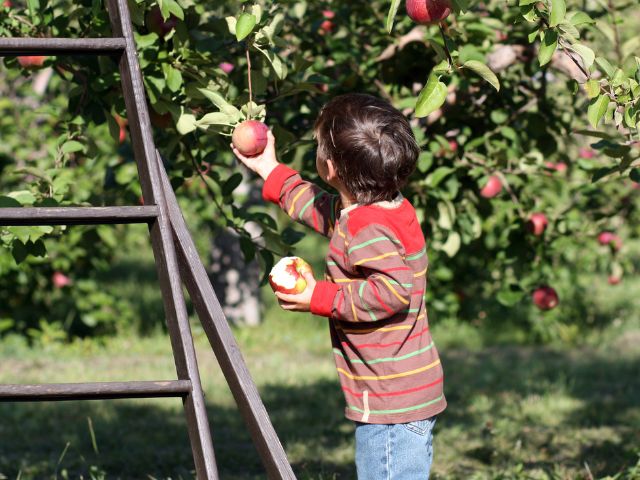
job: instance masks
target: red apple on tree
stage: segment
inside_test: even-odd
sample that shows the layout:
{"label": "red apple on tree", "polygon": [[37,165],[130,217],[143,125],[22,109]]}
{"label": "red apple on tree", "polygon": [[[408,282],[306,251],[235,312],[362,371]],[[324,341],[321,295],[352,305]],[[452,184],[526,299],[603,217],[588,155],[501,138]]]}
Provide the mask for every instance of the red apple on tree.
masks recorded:
{"label": "red apple on tree", "polygon": [[114,117],[119,127],[119,143],[122,144],[126,139],[126,128],[128,124],[128,120],[124,118],[117,114],[115,114]]}
{"label": "red apple on tree", "polygon": [[72,283],[71,279],[62,273],[62,272],[57,271],[53,273],[52,277],[52,281],[53,285],[57,288],[62,288],[71,284]]}
{"label": "red apple on tree", "polygon": [[491,175],[488,180],[484,187],[480,190],[480,195],[485,198],[492,198],[496,196],[501,192],[502,188],[502,183],[500,177],[496,175]]}
{"label": "red apple on tree", "polygon": [[12,4],[10,0],[4,0],[3,2],[3,6],[8,8],[12,7]]}
{"label": "red apple on tree", "polygon": [[406,5],[407,13],[411,19],[417,23],[426,25],[438,23],[448,17],[452,10],[452,6],[450,0],[407,0]]}
{"label": "red apple on tree", "polygon": [[268,127],[262,122],[254,120],[248,120],[239,124],[234,130],[232,136],[232,142],[235,148],[243,155],[248,157],[255,156],[263,152],[267,144],[267,137]]}
{"label": "red apple on tree", "polygon": [[621,278],[618,276],[614,275],[610,275],[608,278],[608,283],[611,285],[616,285],[620,283],[621,282]]}
{"label": "red apple on tree", "polygon": [[579,156],[579,157],[587,159],[593,158],[595,155],[593,149],[586,147],[581,147],[578,152]]}
{"label": "red apple on tree", "polygon": [[218,67],[226,74],[230,74],[235,68],[234,64],[227,62],[223,62],[218,65]]}
{"label": "red apple on tree", "polygon": [[298,294],[303,292],[307,286],[307,282],[304,275],[312,272],[311,266],[305,261],[299,257],[293,256],[282,258],[272,269],[269,275],[269,283],[274,291],[287,294]]}
{"label": "red apple on tree", "polygon": [[163,38],[175,28],[178,23],[179,18],[172,14],[165,20],[162,15],[160,8],[158,6],[154,6],[147,14],[145,18],[146,25],[149,31],[155,33],[162,38]]}
{"label": "red apple on tree", "polygon": [[545,311],[550,310],[556,307],[559,303],[559,298],[556,291],[551,287],[547,285],[542,285],[535,289],[532,294],[532,299],[534,304],[540,309]]}
{"label": "red apple on tree", "polygon": [[615,251],[620,249],[622,245],[622,241],[618,235],[612,232],[606,231],[602,231],[598,236],[598,241],[602,246],[611,245]]}
{"label": "red apple on tree", "polygon": [[18,62],[23,68],[28,69],[37,69],[42,67],[47,57],[45,56],[18,56],[17,58]]}
{"label": "red apple on tree", "polygon": [[527,223],[527,228],[529,232],[536,236],[541,236],[544,232],[548,224],[547,218],[545,214],[537,212],[532,214],[529,219]]}

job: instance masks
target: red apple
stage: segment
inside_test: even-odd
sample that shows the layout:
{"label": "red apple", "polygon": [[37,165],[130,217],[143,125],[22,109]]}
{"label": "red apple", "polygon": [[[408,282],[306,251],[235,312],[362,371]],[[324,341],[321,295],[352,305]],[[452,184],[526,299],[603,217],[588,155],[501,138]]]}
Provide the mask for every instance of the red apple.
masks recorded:
{"label": "red apple", "polygon": [[284,257],[273,267],[269,275],[269,283],[274,291],[287,294],[298,294],[303,292],[306,288],[307,282],[304,276],[305,273],[312,273],[312,269],[308,263],[299,257]]}
{"label": "red apple", "polygon": [[587,159],[593,158],[595,155],[593,149],[585,147],[581,147],[579,150],[579,157]]}
{"label": "red apple", "polygon": [[122,144],[126,139],[126,128],[128,124],[128,119],[124,118],[117,114],[115,114],[114,117],[119,127],[119,143]]}
{"label": "red apple", "polygon": [[602,245],[611,245],[615,250],[619,250],[622,246],[622,242],[620,238],[617,234],[607,231],[603,231],[598,236],[598,242]]}
{"label": "red apple", "polygon": [[411,19],[417,23],[426,25],[439,23],[447,17],[448,17],[452,10],[452,8],[450,0],[407,0],[406,5],[407,13]]}
{"label": "red apple", "polygon": [[47,57],[45,56],[17,56],[18,62],[23,68],[30,69],[37,69],[42,67],[44,62]]}
{"label": "red apple", "polygon": [[151,124],[156,127],[162,129],[167,129],[173,125],[173,118],[169,112],[162,114],[158,113],[150,107],[149,109],[149,113]]}
{"label": "red apple", "polygon": [[484,187],[480,190],[480,195],[485,198],[492,198],[496,196],[501,192],[502,188],[502,183],[499,176],[495,175],[491,175],[488,180]]}
{"label": "red apple", "polygon": [[448,142],[450,148],[452,152],[456,152],[458,148],[458,144],[456,140],[454,139],[450,139]]}
{"label": "red apple", "polygon": [[149,31],[155,33],[163,38],[175,28],[178,23],[179,18],[172,14],[170,14],[169,18],[165,20],[162,15],[160,8],[158,6],[154,6],[147,14],[145,20],[146,25]]}
{"label": "red apple", "polygon": [[254,120],[249,120],[241,123],[234,129],[232,137],[232,142],[236,149],[244,156],[254,156],[262,153],[267,145],[267,137],[268,127],[262,122]]}
{"label": "red apple", "polygon": [[57,271],[53,273],[52,278],[53,285],[57,288],[62,288],[71,284],[72,283],[71,279],[62,273],[62,272]]}
{"label": "red apple", "polygon": [[229,74],[233,71],[235,67],[234,64],[227,62],[223,62],[218,65],[218,66],[225,74]]}
{"label": "red apple", "polygon": [[563,162],[556,162],[558,163],[550,162],[546,162],[545,165],[548,169],[558,171],[556,172],[562,173],[566,172],[568,168],[567,164]]}
{"label": "red apple", "polygon": [[320,25],[319,33],[322,35],[329,33],[333,30],[334,26],[333,22],[330,20],[324,20]]}
{"label": "red apple", "polygon": [[559,303],[559,298],[556,291],[551,287],[546,285],[542,285],[535,289],[532,294],[532,298],[533,302],[539,309],[544,310],[550,310],[556,307]]}
{"label": "red apple", "polygon": [[527,228],[529,232],[536,236],[541,236],[544,232],[548,224],[547,216],[543,213],[533,213],[530,217],[527,223]]}
{"label": "red apple", "polygon": [[331,10],[323,10],[322,13],[324,18],[329,19],[333,19],[335,16],[335,12]]}
{"label": "red apple", "polygon": [[621,282],[621,278],[618,276],[614,275],[610,275],[608,278],[608,283],[611,285],[616,285],[620,283]]}
{"label": "red apple", "polygon": [[8,8],[12,7],[12,4],[10,0],[4,0],[3,2],[3,6]]}

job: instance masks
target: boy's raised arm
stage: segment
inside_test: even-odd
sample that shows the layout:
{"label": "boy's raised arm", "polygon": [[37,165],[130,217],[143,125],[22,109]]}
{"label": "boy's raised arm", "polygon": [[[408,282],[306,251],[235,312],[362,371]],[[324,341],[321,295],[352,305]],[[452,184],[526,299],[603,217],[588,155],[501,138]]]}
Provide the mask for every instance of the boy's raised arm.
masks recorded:
{"label": "boy's raised arm", "polygon": [[232,146],[233,151],[237,158],[250,169],[262,177],[265,181],[263,188],[263,199],[277,204],[294,220],[310,227],[325,236],[330,236],[333,230],[336,214],[338,196],[329,193],[312,183],[302,179],[298,172],[287,166],[278,162],[275,151],[275,140],[270,130],[268,136],[268,143],[263,153],[254,157],[245,157]]}

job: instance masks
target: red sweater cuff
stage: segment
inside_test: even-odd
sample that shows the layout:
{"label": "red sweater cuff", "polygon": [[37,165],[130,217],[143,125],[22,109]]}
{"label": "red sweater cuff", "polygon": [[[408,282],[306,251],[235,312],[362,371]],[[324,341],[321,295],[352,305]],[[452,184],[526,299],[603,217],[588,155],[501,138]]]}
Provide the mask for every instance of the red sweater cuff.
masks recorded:
{"label": "red sweater cuff", "polygon": [[331,318],[334,300],[340,287],[334,283],[326,281],[320,281],[316,283],[312,296],[310,304],[310,310],[313,314]]}
{"label": "red sweater cuff", "polygon": [[296,171],[284,164],[279,164],[269,175],[265,181],[262,191],[263,199],[274,203],[279,204],[282,188],[285,181],[292,176],[298,173]]}

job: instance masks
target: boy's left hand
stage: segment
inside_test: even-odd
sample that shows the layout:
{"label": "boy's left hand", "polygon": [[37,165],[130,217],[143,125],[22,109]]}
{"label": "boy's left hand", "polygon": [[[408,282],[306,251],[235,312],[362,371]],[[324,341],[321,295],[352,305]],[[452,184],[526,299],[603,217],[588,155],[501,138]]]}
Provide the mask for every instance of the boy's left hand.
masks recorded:
{"label": "boy's left hand", "polygon": [[307,282],[307,286],[304,291],[298,294],[286,294],[278,292],[274,292],[281,307],[285,310],[306,312],[310,311],[310,305],[313,292],[316,284],[316,280],[311,272],[307,272],[302,274]]}

